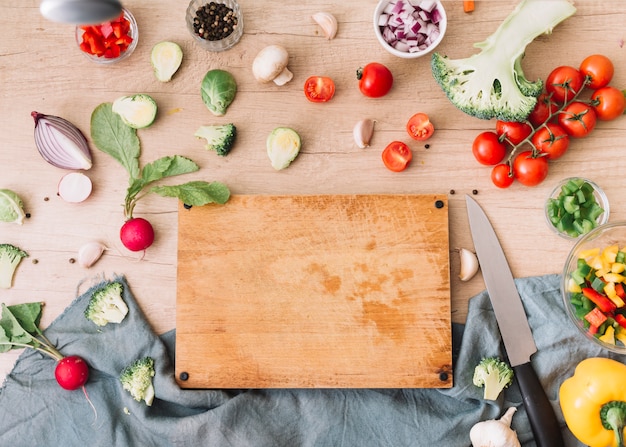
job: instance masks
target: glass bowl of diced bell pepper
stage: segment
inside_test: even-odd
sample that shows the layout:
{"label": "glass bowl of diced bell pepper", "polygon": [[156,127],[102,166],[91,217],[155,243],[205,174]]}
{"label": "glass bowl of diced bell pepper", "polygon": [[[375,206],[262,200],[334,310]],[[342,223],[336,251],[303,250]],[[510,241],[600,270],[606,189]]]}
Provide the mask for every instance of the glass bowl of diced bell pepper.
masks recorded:
{"label": "glass bowl of diced bell pepper", "polygon": [[626,355],[626,222],[615,222],[601,225],[578,239],[567,258],[562,275],[562,293],[566,310],[573,323],[586,337],[609,351]]}
{"label": "glass bowl of diced bell pepper", "polygon": [[608,199],[603,190],[595,183],[588,179],[580,177],[570,177],[559,182],[551,192],[545,204],[545,215],[548,226],[558,235],[569,240],[575,240],[588,233],[595,228],[608,222],[610,210]]}
{"label": "glass bowl of diced bell pepper", "polygon": [[138,40],[138,28],[137,23],[133,15],[124,7],[120,16],[106,22],[99,24],[77,26],[75,31],[77,44],[82,53],[90,60],[102,64],[109,64],[118,62],[130,56],[136,47]]}

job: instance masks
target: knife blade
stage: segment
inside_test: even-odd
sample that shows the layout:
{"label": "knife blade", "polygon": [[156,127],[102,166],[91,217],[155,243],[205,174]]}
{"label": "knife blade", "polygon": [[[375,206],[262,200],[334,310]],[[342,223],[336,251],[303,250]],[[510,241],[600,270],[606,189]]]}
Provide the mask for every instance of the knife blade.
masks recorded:
{"label": "knife blade", "polygon": [[469,196],[466,196],[467,211],[474,245],[488,294],[493,308],[509,361],[514,371],[514,375],[519,387],[537,447],[560,447],[564,446],[561,430],[553,408],[531,363],[531,357],[537,350],[522,302],[518,292],[507,260],[498,238],[487,216],[477,202]]}

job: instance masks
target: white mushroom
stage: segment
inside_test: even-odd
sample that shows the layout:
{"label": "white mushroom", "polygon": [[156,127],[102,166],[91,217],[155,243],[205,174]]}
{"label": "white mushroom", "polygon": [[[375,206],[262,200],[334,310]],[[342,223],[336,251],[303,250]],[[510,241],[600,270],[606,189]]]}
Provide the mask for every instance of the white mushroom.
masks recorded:
{"label": "white mushroom", "polygon": [[252,70],[255,77],[259,82],[268,83],[272,81],[277,85],[281,86],[287,83],[293,78],[293,74],[287,69],[288,59],[288,52],[284,47],[277,45],[270,45],[261,50],[253,61]]}

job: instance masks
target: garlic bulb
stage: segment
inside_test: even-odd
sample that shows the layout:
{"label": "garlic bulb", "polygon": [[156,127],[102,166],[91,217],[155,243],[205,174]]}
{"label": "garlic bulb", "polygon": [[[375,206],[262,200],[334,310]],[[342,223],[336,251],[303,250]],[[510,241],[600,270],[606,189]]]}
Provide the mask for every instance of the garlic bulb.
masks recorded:
{"label": "garlic bulb", "polygon": [[325,12],[319,12],[312,15],[313,20],[321,27],[327,40],[332,40],[336,36],[338,25],[336,18],[332,14]]}
{"label": "garlic bulb", "polygon": [[469,434],[471,442],[473,447],[522,447],[516,433],[510,426],[513,415],[517,410],[515,407],[510,407],[500,419],[496,420],[490,420],[479,422],[472,427]]}
{"label": "garlic bulb", "polygon": [[461,281],[467,281],[474,277],[478,271],[479,267],[479,262],[474,252],[464,248],[459,249],[460,259],[460,272],[459,277]]}
{"label": "garlic bulb", "polygon": [[368,119],[364,119],[358,122],[357,122],[353,129],[353,135],[355,142],[359,148],[364,148],[369,146],[373,133],[375,121]]}
{"label": "garlic bulb", "polygon": [[88,268],[95,264],[100,258],[107,247],[99,242],[93,241],[87,243],[80,247],[77,258],[79,264],[84,267]]}

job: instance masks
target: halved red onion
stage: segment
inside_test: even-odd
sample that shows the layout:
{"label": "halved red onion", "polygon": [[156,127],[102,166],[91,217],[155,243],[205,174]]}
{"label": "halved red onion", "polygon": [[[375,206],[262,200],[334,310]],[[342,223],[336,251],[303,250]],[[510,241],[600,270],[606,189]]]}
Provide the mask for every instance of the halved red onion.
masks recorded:
{"label": "halved red onion", "polygon": [[440,34],[439,23],[442,17],[435,0],[390,0],[378,19],[378,23],[384,40],[392,47],[403,52],[414,52],[426,50],[430,45],[436,41]]}
{"label": "halved red onion", "polygon": [[78,169],[87,170],[92,167],[92,157],[87,140],[79,129],[74,125],[68,121],[57,116],[47,115],[33,111],[31,114],[35,122],[35,128],[34,135],[36,147],[41,155],[46,161],[54,166],[64,169]]}

